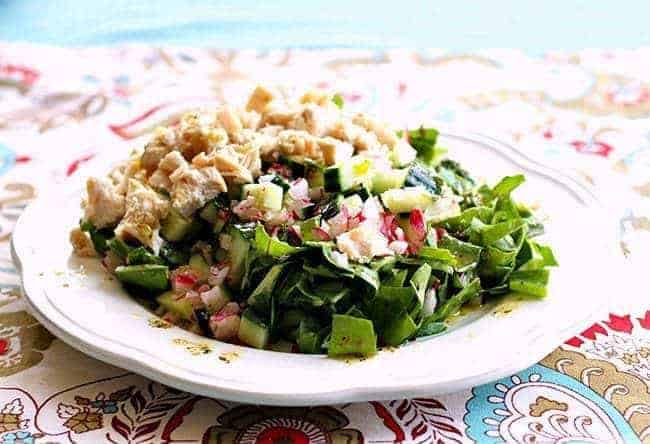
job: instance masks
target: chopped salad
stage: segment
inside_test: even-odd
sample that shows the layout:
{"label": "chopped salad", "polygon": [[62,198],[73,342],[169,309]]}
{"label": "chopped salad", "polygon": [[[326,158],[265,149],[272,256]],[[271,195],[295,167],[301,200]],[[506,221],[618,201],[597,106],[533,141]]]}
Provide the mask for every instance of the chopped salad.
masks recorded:
{"label": "chopped salad", "polygon": [[507,176],[493,186],[480,184],[437,143],[438,132],[431,127],[398,132],[369,115],[345,113],[341,97],[310,91],[294,102],[271,89],[258,86],[242,109],[225,105],[215,111],[185,113],[176,125],[157,129],[149,142],[104,178],[88,178],[83,219],[69,237],[78,256],[100,256],[103,264],[133,296],[149,301],[163,319],[207,337],[276,351],[369,356],[382,346],[397,346],[413,339],[439,334],[447,328],[445,321],[467,306],[475,307],[512,291],[537,299],[546,296],[550,267],[558,265],[550,248],[533,240],[544,228],[530,209],[512,199],[511,192],[525,181],[523,175]]}

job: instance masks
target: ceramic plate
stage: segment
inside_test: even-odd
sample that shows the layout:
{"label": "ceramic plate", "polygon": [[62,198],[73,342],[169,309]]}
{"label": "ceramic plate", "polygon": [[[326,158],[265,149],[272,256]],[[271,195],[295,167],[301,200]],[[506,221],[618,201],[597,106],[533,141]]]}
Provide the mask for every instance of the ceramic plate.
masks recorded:
{"label": "ceramic plate", "polygon": [[[81,180],[44,194],[24,212],[15,229],[13,237],[14,256],[22,274],[25,297],[37,318],[59,338],[89,355],[180,389],[212,397],[245,402],[282,405],[307,405],[422,396],[459,390],[506,376],[538,361],[564,340],[576,333],[591,320],[610,293],[605,287],[608,283],[597,276],[612,276],[612,258],[618,256],[613,226],[603,223],[606,219],[594,195],[576,180],[528,159],[514,148],[484,136],[450,131],[440,136],[440,145],[450,148],[450,156],[458,160],[475,175],[494,181],[507,174],[524,173],[528,180],[517,192],[517,198],[540,206],[547,216],[545,241],[552,244],[561,266],[552,272],[549,296],[545,300],[520,303],[506,300],[458,321],[443,335],[379,353],[366,360],[334,360],[324,356],[291,354],[251,349],[203,338],[175,327],[164,326],[145,308],[134,301],[102,271],[98,259],[81,260],[71,255],[67,232],[78,223],[83,185]],[[111,162],[127,157],[126,147],[115,147],[86,173],[103,174]]]}

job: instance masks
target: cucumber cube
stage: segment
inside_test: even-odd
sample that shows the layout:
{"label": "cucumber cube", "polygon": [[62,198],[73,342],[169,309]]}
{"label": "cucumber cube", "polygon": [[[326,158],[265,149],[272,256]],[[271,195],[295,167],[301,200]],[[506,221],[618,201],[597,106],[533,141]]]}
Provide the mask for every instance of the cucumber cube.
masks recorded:
{"label": "cucumber cube", "polygon": [[409,170],[403,169],[394,169],[394,170],[378,172],[374,174],[372,182],[372,190],[374,194],[379,194],[390,189],[399,189],[403,187]]}
{"label": "cucumber cube", "polygon": [[242,342],[255,348],[261,349],[266,348],[269,340],[269,329],[260,318],[256,316],[252,309],[247,308],[242,315],[238,335],[238,337]]}
{"label": "cucumber cube", "polygon": [[329,342],[328,355],[332,356],[343,355],[354,355],[367,356],[376,353],[376,345],[377,339],[374,330],[373,324],[370,320],[346,315],[333,315],[331,338]]}
{"label": "cucumber cube", "polygon": [[261,209],[272,211],[278,211],[282,209],[283,193],[283,188],[273,183],[268,182],[261,184],[248,184],[243,186],[242,191],[244,197],[250,196],[254,198],[257,206]]}
{"label": "cucumber cube", "polygon": [[193,306],[190,301],[185,299],[177,300],[176,301],[174,292],[168,291],[158,296],[156,300],[158,304],[162,307],[167,311],[187,320],[191,319],[193,312]]}
{"label": "cucumber cube", "polygon": [[386,191],[381,194],[381,199],[385,207],[392,213],[406,213],[416,208],[424,210],[434,204],[434,197],[424,189],[419,187],[409,187],[402,189],[391,189]]}

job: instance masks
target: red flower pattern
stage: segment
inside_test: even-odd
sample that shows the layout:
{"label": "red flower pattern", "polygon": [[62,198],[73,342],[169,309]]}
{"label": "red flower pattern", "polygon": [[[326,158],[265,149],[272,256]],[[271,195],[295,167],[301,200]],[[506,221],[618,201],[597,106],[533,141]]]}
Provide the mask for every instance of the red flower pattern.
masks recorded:
{"label": "red flower pattern", "polygon": [[[631,335],[635,327],[630,314],[621,316],[611,313],[609,315],[609,319],[601,322],[613,331],[619,332],[623,332]],[[608,336],[608,330],[599,323],[597,322],[585,330],[579,335],[571,338],[564,343],[574,347],[579,347],[585,342],[585,338],[595,342],[597,334]],[[648,310],[643,318],[636,318],[640,327],[645,329],[650,330],[650,310]]]}

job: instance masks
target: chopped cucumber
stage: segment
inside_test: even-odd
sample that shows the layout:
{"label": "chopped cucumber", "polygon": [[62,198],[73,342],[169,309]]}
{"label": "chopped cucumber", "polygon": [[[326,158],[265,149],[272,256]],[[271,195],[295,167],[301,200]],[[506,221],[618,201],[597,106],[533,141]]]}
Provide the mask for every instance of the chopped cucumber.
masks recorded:
{"label": "chopped cucumber", "polygon": [[312,319],[305,319],[299,325],[297,343],[301,353],[315,354],[320,353],[322,344],[322,338],[319,331],[319,324]]}
{"label": "chopped cucumber", "polygon": [[189,265],[199,278],[199,280],[204,281],[208,278],[210,271],[210,266],[203,257],[199,254],[193,254],[190,258]]}
{"label": "chopped cucumber", "polygon": [[240,341],[255,348],[261,349],[266,348],[269,340],[269,329],[260,318],[256,316],[252,309],[248,308],[243,313],[241,319],[238,335]]}
{"label": "chopped cucumber", "polygon": [[241,282],[244,270],[244,266],[250,247],[250,243],[244,238],[239,230],[233,227],[229,231],[232,240],[229,252],[229,257],[230,267],[227,278],[227,281],[231,287],[237,288]]}
{"label": "chopped cucumber", "polygon": [[291,187],[289,183],[286,179],[281,176],[277,174],[273,174],[273,178],[270,182],[281,187],[285,193],[286,192],[291,188],[289,187]]}
{"label": "chopped cucumber", "polygon": [[336,192],[345,191],[359,184],[367,184],[371,183],[373,173],[371,160],[363,157],[354,157],[345,163],[326,168],[324,171],[324,187],[327,192]]}
{"label": "chopped cucumber", "polygon": [[306,167],[304,163],[304,158],[297,156],[288,156],[280,155],[278,159],[278,163],[285,165],[290,168],[294,176],[300,177],[304,177],[306,173]]}
{"label": "chopped cucumber", "polygon": [[116,254],[121,258],[126,259],[129,253],[133,248],[125,243],[125,242],[118,238],[111,238],[107,243],[108,248]]}
{"label": "chopped cucumber", "polygon": [[411,337],[417,331],[417,325],[408,314],[404,313],[399,317],[392,321],[385,330],[383,334],[384,342],[388,345],[393,346],[397,346],[401,344]]}
{"label": "chopped cucumber", "polygon": [[349,196],[343,199],[343,200],[340,205],[345,205],[345,207],[349,210],[356,210],[360,211],[363,207],[363,202],[359,194],[353,194]]}
{"label": "chopped cucumber", "polygon": [[194,311],[193,306],[190,301],[184,299],[176,300],[176,295],[172,290],[167,292],[163,293],[156,298],[157,303],[167,311],[180,317],[187,320],[190,320]]}
{"label": "chopped cucumber", "polygon": [[408,170],[404,169],[396,169],[388,171],[376,172],[373,177],[372,184],[372,190],[374,194],[379,194],[390,189],[399,189],[404,186]]}
{"label": "chopped cucumber", "polygon": [[310,188],[323,187],[324,185],[324,173],[322,168],[314,166],[310,166],[307,171],[306,178],[308,182]]}
{"label": "chopped cucumber", "polygon": [[245,197],[252,196],[256,203],[259,208],[271,211],[278,211],[282,209],[283,193],[283,188],[273,183],[267,182],[268,183],[254,184],[247,184],[242,187],[242,196]]}
{"label": "chopped cucumber", "polygon": [[169,286],[169,270],[167,266],[161,265],[146,264],[140,265],[120,266],[115,269],[115,274],[121,282],[149,290],[156,291],[161,291],[166,290]]}
{"label": "chopped cucumber", "polygon": [[367,356],[376,353],[376,343],[377,339],[374,330],[373,324],[370,320],[346,315],[334,315],[332,319],[332,328],[331,337],[329,341],[328,355],[333,356],[350,354],[355,355]]}
{"label": "chopped cucumber", "polygon": [[200,211],[199,216],[203,219],[210,223],[215,223],[218,218],[219,209],[211,201]]}
{"label": "chopped cucumber", "polygon": [[406,166],[414,161],[417,155],[417,151],[407,143],[404,141],[400,141],[396,147],[391,151],[391,161],[394,167],[400,168]]}
{"label": "chopped cucumber", "polygon": [[316,204],[311,203],[296,211],[297,214],[300,219],[307,219],[315,215],[317,211],[318,207]]}
{"label": "chopped cucumber", "polygon": [[411,187],[413,188],[395,189],[391,189],[386,191],[381,194],[381,199],[385,207],[390,211],[394,213],[405,213],[417,208],[424,210],[432,205],[434,201],[433,197],[429,192],[422,188],[418,187]]}
{"label": "chopped cucumber", "polygon": [[200,212],[200,217],[210,223],[214,223],[218,218],[223,218],[224,214],[229,212],[230,208],[230,200],[227,193],[221,193],[216,197],[208,202]]}
{"label": "chopped cucumber", "polygon": [[160,233],[164,239],[173,242],[180,241],[192,234],[194,234],[200,229],[201,225],[198,221],[192,218],[188,218],[184,216],[173,207],[169,212],[168,216],[161,222],[161,226]]}
{"label": "chopped cucumber", "polygon": [[367,183],[363,183],[354,186],[342,193],[344,197],[348,197],[352,195],[357,195],[364,201],[372,195]]}

